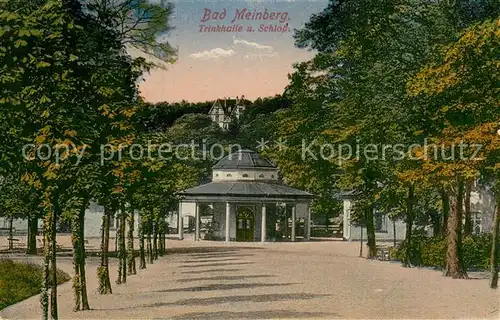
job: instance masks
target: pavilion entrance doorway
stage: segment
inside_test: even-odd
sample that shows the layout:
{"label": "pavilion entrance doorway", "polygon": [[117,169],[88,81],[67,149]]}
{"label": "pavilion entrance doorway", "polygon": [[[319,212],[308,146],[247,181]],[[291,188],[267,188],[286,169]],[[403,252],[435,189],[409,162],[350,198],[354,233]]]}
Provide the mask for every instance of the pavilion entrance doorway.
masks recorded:
{"label": "pavilion entrance doorway", "polygon": [[255,220],[253,211],[248,207],[237,207],[236,226],[236,241],[240,241],[245,242],[254,241],[254,236]]}

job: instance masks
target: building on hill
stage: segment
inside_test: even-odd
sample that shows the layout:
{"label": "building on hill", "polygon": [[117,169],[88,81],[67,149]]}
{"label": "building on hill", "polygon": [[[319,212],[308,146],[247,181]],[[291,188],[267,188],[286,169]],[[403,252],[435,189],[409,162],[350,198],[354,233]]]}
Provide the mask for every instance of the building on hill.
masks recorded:
{"label": "building on hill", "polygon": [[213,122],[217,123],[223,130],[228,130],[231,122],[233,118],[238,120],[246,108],[251,102],[244,99],[244,95],[239,98],[238,95],[235,99],[227,98],[221,99],[217,99],[214,103],[209,111],[209,115]]}

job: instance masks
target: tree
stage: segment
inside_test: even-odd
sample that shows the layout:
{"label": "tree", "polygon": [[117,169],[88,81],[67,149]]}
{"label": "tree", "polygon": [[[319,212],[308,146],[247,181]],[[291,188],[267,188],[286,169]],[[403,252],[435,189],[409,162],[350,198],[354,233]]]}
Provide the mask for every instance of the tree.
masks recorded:
{"label": "tree", "polygon": [[[103,143],[122,141],[128,138],[116,134],[128,126],[122,120],[130,117],[133,112],[133,103],[137,98],[136,79],[143,71],[144,59],[133,60],[123,54],[123,44],[115,31],[109,29],[93,16],[84,12],[77,1],[49,1],[45,3],[30,2],[28,9],[18,10],[20,4],[1,1],[1,19],[6,22],[1,34],[5,48],[1,55],[4,62],[1,79],[3,83],[1,102],[6,121],[16,120],[20,124],[12,129],[22,132],[17,144],[31,143],[32,148],[27,151],[23,180],[41,192],[40,201],[44,210],[44,246],[45,264],[44,289],[41,296],[44,318],[48,317],[48,301],[49,271],[51,279],[51,317],[57,319],[56,243],[55,234],[56,221],[64,212],[73,217],[76,309],[87,308],[85,288],[85,269],[83,241],[83,213],[91,196],[83,184],[89,182],[79,178],[97,172],[92,165],[99,163],[100,147]],[[47,146],[43,153],[36,151],[39,146]],[[69,203],[71,207],[63,207],[61,203]],[[45,46],[39,45],[42,38]],[[75,164],[82,167],[75,169]]]}
{"label": "tree", "polygon": [[175,61],[176,50],[172,48],[166,40],[166,36],[171,28],[168,23],[169,17],[173,11],[173,4],[163,1],[159,4],[151,1],[143,0],[125,0],[121,1],[105,0],[90,0],[85,2],[86,9],[91,13],[95,13],[96,16],[101,25],[107,26],[116,31],[122,45],[128,47],[130,46],[145,54],[150,64],[159,67],[165,67],[165,63],[171,63]]}
{"label": "tree", "polygon": [[[488,166],[488,160],[498,155],[499,141],[497,130],[500,114],[498,108],[498,98],[495,93],[496,83],[499,76],[498,72],[489,70],[499,53],[499,36],[495,31],[500,24],[500,20],[488,20],[471,26],[464,30],[457,41],[442,47],[429,63],[409,84],[409,92],[425,103],[425,110],[420,109],[414,114],[428,114],[426,127],[434,141],[451,153],[458,144],[461,154],[450,159],[434,158],[427,161],[423,169],[447,183],[451,201],[451,211],[448,220],[448,249],[445,275],[457,278],[468,277],[461,262],[461,246],[464,184],[467,180],[476,178],[483,167]],[[478,152],[470,147],[475,145],[483,146]]]}

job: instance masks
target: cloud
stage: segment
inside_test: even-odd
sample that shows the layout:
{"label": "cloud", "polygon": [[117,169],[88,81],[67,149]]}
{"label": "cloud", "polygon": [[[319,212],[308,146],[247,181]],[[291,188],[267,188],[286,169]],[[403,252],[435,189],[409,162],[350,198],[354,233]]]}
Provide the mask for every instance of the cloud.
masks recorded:
{"label": "cloud", "polygon": [[274,49],[272,46],[262,45],[255,42],[251,42],[244,40],[240,40],[235,38],[233,41],[233,44],[241,44],[257,49],[261,50],[265,50],[274,51]]}
{"label": "cloud", "polygon": [[260,52],[258,53],[252,53],[244,55],[244,57],[243,58],[247,60],[261,60],[264,58],[271,58],[279,56],[277,52],[272,52],[264,53]]}
{"label": "cloud", "polygon": [[216,59],[233,56],[236,52],[232,49],[231,49],[213,48],[215,49],[207,50],[190,54],[189,57],[193,59],[202,60]]}
{"label": "cloud", "polygon": [[[242,57],[247,60],[253,60],[257,59],[270,58],[278,56],[278,54],[272,46],[259,44],[259,43],[242,40],[233,37],[233,46],[227,49],[216,48],[199,52],[196,52],[189,55],[190,58],[198,60],[218,60],[222,58],[226,58],[234,56],[238,54]],[[245,45],[245,48],[240,47]]]}

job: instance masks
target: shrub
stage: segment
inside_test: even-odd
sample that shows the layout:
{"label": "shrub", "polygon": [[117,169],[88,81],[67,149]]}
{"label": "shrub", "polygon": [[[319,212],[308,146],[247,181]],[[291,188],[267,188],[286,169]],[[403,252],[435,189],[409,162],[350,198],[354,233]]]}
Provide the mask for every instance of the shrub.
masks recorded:
{"label": "shrub", "polygon": [[[19,262],[5,259],[0,261],[0,309],[1,309],[37,294],[41,292],[43,269],[41,266],[31,263]],[[57,278],[58,284],[64,283],[70,279],[69,275],[58,269]]]}
{"label": "shrub", "polygon": [[440,268],[445,268],[447,246],[445,237],[440,236],[427,239],[426,241],[421,244],[420,250],[421,262],[423,266],[435,267]]}
{"label": "shrub", "polygon": [[399,262],[402,258],[400,254],[400,252],[399,247],[390,247],[389,250],[391,259],[394,260],[399,260]]}
{"label": "shrub", "polygon": [[477,269],[484,270],[489,268],[490,259],[490,255],[492,242],[491,234],[482,233],[484,234],[469,236],[463,239],[463,254],[464,262],[465,266],[469,269]]}
{"label": "shrub", "polygon": [[[415,238],[412,238],[410,254],[411,254],[410,260],[413,265],[417,265],[440,268],[444,268],[446,263],[447,239],[443,236],[428,238],[422,238],[421,233],[415,233]],[[463,238],[462,244],[464,265],[468,270],[484,270],[489,267],[491,244],[491,234],[481,234],[479,235],[473,235]],[[406,243],[404,241],[401,245],[391,250],[391,256],[396,260],[402,260],[404,256]]]}
{"label": "shrub", "polygon": [[[415,265],[422,265],[421,249],[423,244],[427,241],[426,232],[422,229],[414,229],[412,235],[409,253],[409,260],[410,264]],[[395,260],[399,260],[403,261],[407,253],[406,247],[409,243],[407,241],[403,241],[398,247],[393,249],[391,255]]]}

